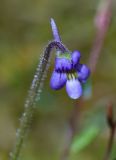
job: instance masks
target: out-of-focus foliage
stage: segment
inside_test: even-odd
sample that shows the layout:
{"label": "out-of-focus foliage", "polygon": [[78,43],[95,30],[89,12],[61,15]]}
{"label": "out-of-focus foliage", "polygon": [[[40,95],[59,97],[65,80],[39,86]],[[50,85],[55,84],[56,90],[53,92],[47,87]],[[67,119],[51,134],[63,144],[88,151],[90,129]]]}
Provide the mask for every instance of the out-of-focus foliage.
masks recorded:
{"label": "out-of-focus foliage", "polygon": [[98,134],[100,129],[98,128],[100,127],[93,125],[95,126],[91,126],[85,129],[84,128],[84,132],[83,130],[81,134],[80,132],[80,135],[74,138],[71,149],[73,153],[74,152],[78,153],[79,152],[89,145],[93,140],[94,139],[95,139]]}
{"label": "out-of-focus foliage", "polygon": [[83,98],[86,100],[91,98],[92,96],[92,84],[91,79],[87,79],[89,80],[84,84],[83,85]]}
{"label": "out-of-focus foliage", "polygon": [[[63,0],[19,0],[5,0],[0,2],[0,159],[4,160],[8,159],[8,155],[12,148],[15,141],[15,133],[16,129],[19,125],[19,118],[23,110],[23,105],[37,65],[40,55],[42,52],[44,47],[52,37],[49,21],[52,16],[55,19],[61,34],[63,42],[67,45],[70,50],[78,49],[82,54],[82,62],[87,63],[89,55],[95,35],[94,18],[99,1],[97,0],[75,0],[71,1]],[[115,109],[116,103],[116,43],[116,3],[114,0],[113,9],[113,15],[112,20],[98,64],[96,72],[92,78],[92,97],[85,102],[83,107],[79,111],[80,116],[79,121],[79,129],[77,135],[81,137],[82,131],[96,124],[101,128],[100,132],[96,138],[80,152],[76,153],[71,153],[70,159],[73,160],[79,159],[94,160],[102,159],[106,148],[109,134],[105,119],[106,113],[106,105],[109,101],[113,102]],[[65,89],[56,92],[51,90],[49,86],[49,81],[52,71],[54,63],[53,62],[54,56],[53,56],[50,69],[46,80],[44,86],[40,101],[37,104],[37,111],[31,127],[29,136],[23,150],[21,160],[39,160],[37,159],[45,160],[58,160],[63,150],[68,129],[68,122],[71,112],[78,101],[74,101],[70,99],[65,92]],[[112,152],[112,158],[116,158],[116,144],[114,144]],[[85,133],[85,139],[84,144],[88,138]]]}

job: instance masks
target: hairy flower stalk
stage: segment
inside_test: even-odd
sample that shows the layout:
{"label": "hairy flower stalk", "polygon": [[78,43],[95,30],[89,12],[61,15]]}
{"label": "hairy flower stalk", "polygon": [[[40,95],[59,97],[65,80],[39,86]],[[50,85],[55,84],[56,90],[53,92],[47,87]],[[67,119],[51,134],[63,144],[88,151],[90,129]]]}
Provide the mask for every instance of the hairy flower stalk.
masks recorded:
{"label": "hairy flower stalk", "polygon": [[46,76],[46,73],[48,69],[50,57],[50,54],[53,48],[57,48],[62,51],[62,53],[67,51],[67,50],[62,43],[54,41],[53,41],[49,43],[45,49],[42,57],[41,58],[36,70],[36,72],[33,79],[32,84],[29,91],[27,99],[24,106],[25,109],[20,121],[20,126],[16,133],[16,143],[13,152],[10,153],[10,159],[13,160],[18,160],[21,149],[23,144],[24,138],[28,131],[30,124],[32,120],[33,114],[35,110],[35,104],[37,100],[40,93],[39,91],[40,91],[44,80]]}
{"label": "hairy flower stalk", "polygon": [[86,82],[87,78],[88,78],[90,73],[89,69],[86,65],[82,64],[80,64],[80,60],[81,54],[77,51],[71,52],[62,44],[58,31],[57,27],[53,19],[51,19],[51,25],[54,38],[54,40],[49,43],[45,49],[43,54],[38,65],[29,91],[27,99],[24,106],[25,109],[20,121],[20,126],[16,134],[16,143],[13,152],[11,152],[10,156],[10,160],[18,160],[21,149],[23,144],[24,138],[28,131],[30,124],[32,120],[33,114],[35,110],[35,106],[36,102],[40,96],[41,91],[47,72],[49,66],[50,56],[52,49],[54,48],[56,49],[55,68],[51,77],[50,84],[51,88],[55,90],[61,89],[65,84],[67,93],[70,98],[75,99],[79,98],[82,94],[82,88],[81,84]]}

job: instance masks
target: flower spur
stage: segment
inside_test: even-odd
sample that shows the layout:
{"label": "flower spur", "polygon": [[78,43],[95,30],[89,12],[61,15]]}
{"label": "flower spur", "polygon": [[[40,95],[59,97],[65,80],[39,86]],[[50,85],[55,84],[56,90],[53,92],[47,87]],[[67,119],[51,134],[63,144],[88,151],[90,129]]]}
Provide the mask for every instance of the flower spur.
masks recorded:
{"label": "flower spur", "polygon": [[[62,88],[66,85],[66,90],[69,97],[73,99],[77,99],[81,96],[83,92],[82,87],[82,83],[85,83],[90,74],[90,71],[88,67],[84,64],[80,64],[80,60],[81,56],[80,52],[76,51],[76,50],[71,53],[70,51],[64,52],[64,53],[58,49],[56,48],[57,49],[56,53],[55,62],[55,67],[51,77],[50,84],[51,88],[55,90],[58,90]],[[51,25],[54,38],[55,41],[60,42],[61,42],[61,39],[59,35],[57,27],[53,19],[51,19]]]}

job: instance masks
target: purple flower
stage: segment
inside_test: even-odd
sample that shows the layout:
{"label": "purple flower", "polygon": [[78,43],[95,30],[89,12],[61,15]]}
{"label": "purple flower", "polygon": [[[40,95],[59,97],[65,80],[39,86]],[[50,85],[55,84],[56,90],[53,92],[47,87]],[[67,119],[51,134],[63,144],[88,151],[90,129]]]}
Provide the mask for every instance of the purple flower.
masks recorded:
{"label": "purple flower", "polygon": [[75,51],[71,53],[61,53],[57,56],[56,57],[55,64],[55,68],[53,72],[51,77],[50,84],[51,88],[55,90],[59,90],[60,89],[66,85],[66,89],[67,93],[70,98],[75,99],[79,98],[82,94],[82,83],[85,83],[87,79],[88,78],[90,73],[89,69],[86,65],[82,64],[79,63],[80,57],[80,53],[77,51]]}
{"label": "purple flower", "polygon": [[[76,50],[71,53],[70,52],[67,48],[65,52],[63,52],[56,47],[56,51],[55,66],[54,70],[51,77],[50,84],[51,88],[55,90],[58,90],[66,86],[66,91],[69,97],[73,99],[78,99],[82,94],[83,93],[82,88],[82,83],[85,83],[90,74],[90,71],[88,67],[84,64],[80,64],[80,60],[81,56],[80,52],[79,52]],[[61,43],[61,39],[59,35],[57,27],[53,19],[51,19],[51,25],[54,38],[54,40]]]}

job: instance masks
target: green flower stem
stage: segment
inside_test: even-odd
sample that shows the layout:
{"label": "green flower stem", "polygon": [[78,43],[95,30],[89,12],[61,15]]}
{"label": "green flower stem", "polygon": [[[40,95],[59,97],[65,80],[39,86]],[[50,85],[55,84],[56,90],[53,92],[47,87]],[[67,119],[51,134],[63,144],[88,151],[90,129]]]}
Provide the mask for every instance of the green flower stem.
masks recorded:
{"label": "green flower stem", "polygon": [[20,124],[19,128],[16,133],[16,142],[14,148],[14,149],[10,154],[10,160],[18,160],[19,158],[20,153],[22,148],[25,136],[27,133],[31,123],[35,109],[35,106],[36,102],[40,96],[41,90],[43,85],[43,81],[44,81],[47,74],[46,72],[47,72],[49,66],[50,54],[52,50],[54,47],[57,48],[64,53],[64,52],[68,51],[66,49],[61,42],[59,42],[53,41],[49,43],[45,49],[45,50],[41,58],[38,67],[37,65],[36,74],[34,76],[29,92],[27,99],[24,106],[24,112],[21,118]]}
{"label": "green flower stem", "polygon": [[34,78],[31,86],[30,89],[28,96],[28,97],[24,106],[25,109],[23,114],[21,118],[20,125],[19,129],[17,130],[16,137],[16,142],[13,152],[11,154],[11,160],[17,160],[19,156],[21,150],[25,135],[26,135],[32,119],[34,111],[35,111],[35,104],[37,96],[38,89],[39,91],[41,87],[40,83],[41,84],[43,80],[43,76],[45,75],[45,71],[46,71],[49,58],[49,56],[46,56],[44,53],[44,55],[40,61],[40,62],[37,68],[36,75],[35,73]]}

